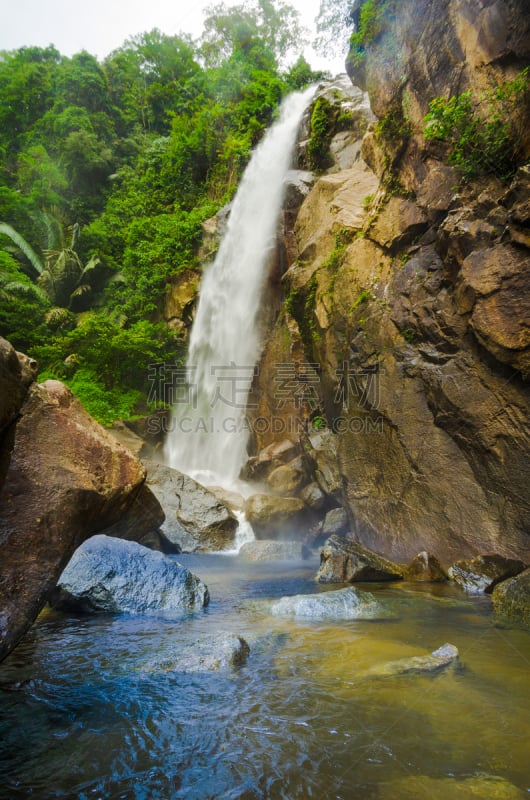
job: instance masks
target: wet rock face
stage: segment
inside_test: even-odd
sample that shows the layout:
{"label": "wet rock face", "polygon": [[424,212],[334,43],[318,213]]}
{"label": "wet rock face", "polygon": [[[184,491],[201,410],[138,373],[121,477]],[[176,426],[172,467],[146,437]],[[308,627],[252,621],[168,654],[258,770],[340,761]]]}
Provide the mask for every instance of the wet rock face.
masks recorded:
{"label": "wet rock face", "polygon": [[86,413],[67,387],[56,381],[48,381],[42,385],[32,384],[20,409],[15,428],[14,444],[9,468],[0,499],[0,605],[2,612],[0,623],[0,658],[5,657],[37,616],[75,549],[88,537],[116,523],[133,507],[138,536],[157,527],[163,515],[158,504],[142,503],[141,494],[145,478],[145,470],[139,461]]}
{"label": "wet rock face", "polygon": [[502,619],[520,624],[530,629],[530,569],[526,569],[517,576],[504,581],[494,588],[492,595],[492,600],[494,612]]}
{"label": "wet rock face", "polygon": [[198,552],[205,552],[225,549],[233,544],[238,523],[236,518],[225,503],[211,491],[183,473],[161,464],[151,461],[146,461],[147,469],[147,484],[156,496],[166,512],[166,517],[162,530],[167,539],[185,551]]}
{"label": "wet rock face", "polygon": [[436,557],[423,550],[412,560],[407,569],[405,575],[406,580],[414,582],[442,582],[447,581],[448,577],[446,572]]}
{"label": "wet rock face", "polygon": [[527,564],[517,559],[510,559],[494,554],[478,555],[472,559],[458,561],[449,568],[448,573],[449,577],[467,592],[472,594],[483,593],[490,594],[496,585],[523,572]]}
{"label": "wet rock face", "polygon": [[154,552],[134,542],[127,542],[103,535],[98,535],[91,538],[78,548],[63,572],[50,598],[51,604],[57,609],[78,611],[86,613],[127,613],[171,616],[186,611],[205,607],[209,601],[209,593],[207,587],[185,567],[159,553]]}
{"label": "wet rock face", "polygon": [[394,581],[402,579],[404,572],[402,567],[393,563],[355,542],[334,535],[330,537],[322,550],[320,566],[317,576],[317,581],[324,583],[335,583],[373,581]]}

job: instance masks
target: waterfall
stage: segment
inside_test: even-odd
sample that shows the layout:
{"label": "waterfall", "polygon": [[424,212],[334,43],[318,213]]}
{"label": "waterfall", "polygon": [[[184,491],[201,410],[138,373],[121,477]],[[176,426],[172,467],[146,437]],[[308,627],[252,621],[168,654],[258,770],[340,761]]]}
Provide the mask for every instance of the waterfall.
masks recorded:
{"label": "waterfall", "polygon": [[187,385],[183,402],[175,404],[164,457],[169,465],[208,482],[208,477],[226,483],[237,478],[245,457],[249,432],[245,414],[249,390],[261,349],[258,318],[270,257],[276,243],[277,226],[289,167],[301,117],[315,91],[313,87],[304,92],[292,94],[282,104],[279,118],[253,153],[234,200],[226,232],[214,261],[205,271],[201,284],[198,307],[191,333],[187,365]]}

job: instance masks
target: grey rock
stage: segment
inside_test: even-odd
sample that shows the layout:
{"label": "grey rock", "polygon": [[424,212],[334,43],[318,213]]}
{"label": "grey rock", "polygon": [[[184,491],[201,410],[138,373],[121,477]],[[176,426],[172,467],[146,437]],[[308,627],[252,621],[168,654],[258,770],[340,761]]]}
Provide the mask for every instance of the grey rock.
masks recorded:
{"label": "grey rock", "polygon": [[402,567],[371,551],[358,543],[334,535],[329,538],[321,552],[321,560],[317,580],[323,583],[335,583],[371,581],[393,581],[402,579],[404,572]]}
{"label": "grey rock", "polygon": [[302,489],[300,493],[300,497],[309,508],[315,511],[321,510],[324,506],[326,502],[326,496],[316,482],[312,482]]}
{"label": "grey rock", "polygon": [[224,502],[211,491],[183,473],[156,462],[146,461],[148,486],[158,499],[166,514],[166,520],[162,528],[164,535],[172,542],[179,545],[183,551],[204,552],[226,549],[233,545],[235,534],[238,524],[237,519]]}
{"label": "grey rock", "polygon": [[436,672],[447,667],[451,664],[455,662],[458,657],[458,649],[453,645],[447,643],[428,655],[400,659],[371,669],[369,674],[381,677],[390,677],[401,676],[418,673],[429,673]]}
{"label": "grey rock", "polygon": [[300,560],[307,557],[307,548],[299,541],[257,540],[244,543],[239,550],[239,557],[247,561],[255,562],[285,560]]}
{"label": "grey rock", "polygon": [[250,652],[249,646],[245,639],[235,634],[216,634],[191,643],[182,643],[174,644],[166,651],[155,658],[151,659],[138,667],[139,671],[150,673],[165,673],[169,672],[198,673],[233,669],[245,664]]}
{"label": "grey rock", "polygon": [[60,577],[56,588],[52,594],[50,602],[57,609],[76,610],[88,613],[94,612],[148,614],[169,616],[207,606],[209,599],[208,588],[193,574],[175,561],[135,543],[97,534],[78,548]]}
{"label": "grey rock", "polygon": [[315,594],[297,595],[289,597],[284,597],[279,600],[271,602],[268,606],[268,612],[274,616],[284,617],[307,618],[317,620],[339,620],[385,618],[392,616],[374,597],[371,593],[365,592],[350,587],[345,589]]}
{"label": "grey rock", "polygon": [[517,559],[506,558],[497,554],[485,554],[471,559],[461,560],[452,565],[448,571],[449,577],[467,592],[472,594],[483,593],[491,593],[497,584],[522,572],[526,567],[525,563]]}
{"label": "grey rock", "polygon": [[322,527],[322,534],[327,537],[329,537],[335,534],[338,535],[346,533],[349,527],[348,514],[344,508],[335,508],[328,511],[324,519]]}

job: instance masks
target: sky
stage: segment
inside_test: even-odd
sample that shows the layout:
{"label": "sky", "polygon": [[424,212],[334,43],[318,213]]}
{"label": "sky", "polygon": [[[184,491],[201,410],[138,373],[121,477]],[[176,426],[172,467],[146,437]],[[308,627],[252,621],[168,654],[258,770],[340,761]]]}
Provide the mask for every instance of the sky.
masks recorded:
{"label": "sky", "polygon": [[[203,9],[210,5],[215,4],[216,0],[0,0],[0,50],[11,50],[31,45],[44,47],[52,43],[64,55],[69,56],[84,49],[101,60],[113,50],[122,45],[125,39],[136,34],[158,28],[165,34],[172,35],[186,32],[197,38],[202,31]],[[305,56],[313,68],[329,70],[333,75],[344,71],[344,59],[340,57],[322,58],[307,47]],[[314,34],[314,21],[319,12],[320,0],[290,0],[290,4],[301,12],[303,22],[311,31],[311,39]],[[227,5],[235,5],[242,0],[226,0]]]}

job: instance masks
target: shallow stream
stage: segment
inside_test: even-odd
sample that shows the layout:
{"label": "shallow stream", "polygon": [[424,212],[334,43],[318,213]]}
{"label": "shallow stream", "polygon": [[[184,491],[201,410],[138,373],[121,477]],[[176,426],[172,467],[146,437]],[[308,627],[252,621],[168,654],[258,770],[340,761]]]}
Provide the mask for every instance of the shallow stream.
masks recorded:
{"label": "shallow stream", "polygon": [[[399,584],[365,586],[393,609],[392,619],[320,624],[270,617],[256,600],[339,588],[315,585],[316,562],[248,565],[235,556],[211,555],[177,557],[209,585],[212,600],[208,609],[180,620],[125,616],[78,617],[46,611],[0,669],[0,798],[149,800],[240,798],[408,800],[413,798],[526,797],[530,791],[530,633],[495,625],[487,597],[467,597],[451,586]],[[145,670],[146,659],[163,655],[169,647],[221,631],[237,633],[249,642],[251,650],[247,665],[227,672],[185,674],[175,671]],[[367,673],[388,661],[430,652],[447,641],[460,650],[459,664],[437,674],[380,678]]]}

